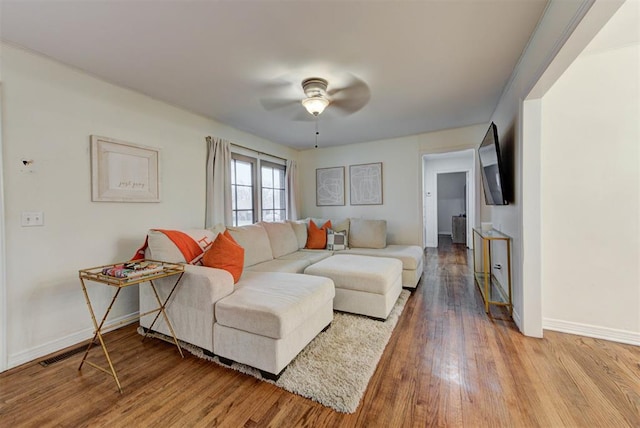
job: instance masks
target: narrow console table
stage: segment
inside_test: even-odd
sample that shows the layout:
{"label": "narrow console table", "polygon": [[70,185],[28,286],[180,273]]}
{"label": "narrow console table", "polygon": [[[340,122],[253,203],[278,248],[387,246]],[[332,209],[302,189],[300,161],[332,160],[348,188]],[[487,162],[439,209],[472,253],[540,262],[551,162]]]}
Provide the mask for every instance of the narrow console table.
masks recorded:
{"label": "narrow console table", "polygon": [[[133,262],[126,262],[101,266],[79,270],[79,276],[88,309],[95,329],[93,338],[86,349],[78,370],[80,370],[85,362],[89,365],[110,375],[115,379],[119,392],[123,392],[121,385],[104,341],[102,331],[106,320],[121,290],[126,287],[139,284],[149,283],[154,292],[159,307],[139,315],[136,318],[152,313],[157,312],[156,316],[147,332],[152,328],[158,318],[162,314],[180,354],[183,358],[184,356],[173,329],[165,310],[166,306],[179,283],[184,273],[183,265],[152,260],[140,260]],[[84,281],[89,281],[117,288],[114,295],[100,322],[98,322]],[[109,370],[86,360],[88,355],[97,337],[109,366]],[[153,281],[170,276],[177,276],[175,283],[164,301],[161,301]],[[143,268],[137,272],[133,269],[128,269],[128,272],[122,272],[126,265],[132,265],[136,263],[138,267],[147,267],[146,272]],[[120,322],[118,325],[131,321],[130,319]],[[113,276],[117,274],[124,277]],[[143,339],[147,337],[146,333]]]}
{"label": "narrow console table", "polygon": [[[478,286],[484,302],[485,307],[485,311],[490,317],[490,305],[504,306],[508,309],[510,317],[513,317],[512,291],[511,272],[511,238],[507,235],[494,229],[488,230],[473,228],[473,250],[474,272],[475,281]],[[507,264],[506,277],[508,282],[506,290],[493,273],[494,266],[492,264],[492,242],[504,243],[506,246]],[[478,267],[478,261],[476,256],[477,238],[481,243],[481,263]]]}

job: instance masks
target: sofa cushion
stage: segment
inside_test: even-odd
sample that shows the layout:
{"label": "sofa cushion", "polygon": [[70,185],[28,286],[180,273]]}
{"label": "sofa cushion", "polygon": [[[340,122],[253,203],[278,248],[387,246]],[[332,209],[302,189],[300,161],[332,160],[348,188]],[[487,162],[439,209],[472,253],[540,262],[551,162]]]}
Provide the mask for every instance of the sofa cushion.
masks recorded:
{"label": "sofa cushion", "polygon": [[327,229],[331,229],[331,222],[330,220],[326,222],[319,228],[314,221],[310,220],[309,224],[308,233],[307,243],[305,248],[310,249],[325,249],[326,245],[327,235]]}
{"label": "sofa cushion", "polygon": [[273,259],[271,247],[268,235],[265,229],[259,224],[236,227],[228,227],[227,229],[238,244],[245,249],[245,253],[244,268],[252,265]]}
{"label": "sofa cushion", "polygon": [[223,234],[219,234],[208,251],[206,251],[202,259],[204,266],[221,269],[225,270],[232,274],[235,284],[239,281],[243,271],[244,257],[244,250],[232,237],[227,230]]}
{"label": "sofa cushion", "polygon": [[328,278],[286,273],[246,272],[232,294],[218,301],[215,308],[216,322],[221,325],[256,334],[277,339],[283,338],[296,329],[300,325],[308,320],[310,314],[314,313],[322,303],[333,299],[335,294],[333,282]]}
{"label": "sofa cushion", "polygon": [[280,260],[305,260],[312,264],[329,257],[334,254],[332,251],[320,250],[311,250],[303,249],[287,255],[280,258]]}
{"label": "sofa cushion", "polygon": [[224,233],[226,229],[225,225],[221,223],[219,223],[211,227],[210,227],[206,229],[210,231],[215,235],[213,236],[217,236],[220,233]]}
{"label": "sofa cushion", "polygon": [[268,235],[272,252],[273,258],[278,258],[284,255],[292,253],[298,250],[298,241],[295,233],[290,223],[284,222],[261,222],[260,225],[264,227]]}
{"label": "sofa cushion", "polygon": [[298,245],[298,249],[303,249],[306,245],[308,235],[307,230],[307,224],[303,221],[288,221],[291,225],[293,229],[297,239]]}
{"label": "sofa cushion", "polygon": [[402,262],[404,270],[415,270],[420,266],[424,256],[423,252],[419,246],[409,245],[389,245],[383,249],[353,248],[349,249],[341,253],[355,254],[360,255],[381,257],[394,258],[398,259]]}
{"label": "sofa cushion", "polygon": [[[186,261],[182,253],[167,235],[161,231],[152,229],[148,231],[147,240],[148,245],[146,258],[156,260],[164,261],[172,263],[185,263],[192,261]],[[191,237],[203,250],[212,244],[218,234],[208,229],[188,229],[179,231]]]}
{"label": "sofa cushion", "polygon": [[350,227],[350,222],[349,218],[339,222],[332,222],[333,226],[332,227],[333,230],[337,232],[346,232],[347,237],[348,236]]}
{"label": "sofa cushion", "polygon": [[389,258],[376,258],[358,255],[341,255],[333,256],[310,266],[305,269],[305,274],[330,277],[334,282],[336,289],[345,289],[376,294],[386,294],[396,283],[401,284],[402,263],[398,260]]}
{"label": "sofa cushion", "polygon": [[298,260],[286,260],[282,258],[271,260],[256,264],[246,268],[247,271],[258,272],[277,272],[298,273],[302,273],[306,267],[310,265],[311,262],[302,259]]}
{"label": "sofa cushion", "polygon": [[370,220],[351,218],[350,220],[349,235],[349,246],[353,248],[376,248],[378,249],[386,247],[386,220]]}

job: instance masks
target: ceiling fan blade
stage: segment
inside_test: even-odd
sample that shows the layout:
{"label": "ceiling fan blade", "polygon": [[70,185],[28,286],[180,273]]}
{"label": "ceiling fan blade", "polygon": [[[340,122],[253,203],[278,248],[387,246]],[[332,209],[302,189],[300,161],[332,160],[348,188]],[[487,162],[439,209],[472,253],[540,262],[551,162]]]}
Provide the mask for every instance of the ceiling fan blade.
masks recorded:
{"label": "ceiling fan blade", "polygon": [[257,84],[255,89],[257,94],[260,94],[259,102],[265,110],[269,111],[289,109],[294,105],[300,103],[302,99],[299,94],[301,90],[296,82],[286,77],[281,76],[271,80]]}
{"label": "ceiling fan blade", "polygon": [[328,93],[331,98],[331,106],[342,111],[343,113],[350,114],[354,113],[360,110],[369,102],[371,94],[368,85],[362,80],[355,76],[351,75],[350,81],[344,86],[337,88],[332,88]]}
{"label": "ceiling fan blade", "polygon": [[276,98],[274,99],[260,99],[260,103],[266,111],[270,111],[277,110],[289,107],[300,103],[300,100],[288,99],[280,99]]}
{"label": "ceiling fan blade", "polygon": [[343,116],[349,115],[357,112],[363,108],[368,102],[369,97],[357,99],[353,98],[349,99],[349,98],[338,100],[333,101],[327,109],[331,108],[333,110],[339,110]]}

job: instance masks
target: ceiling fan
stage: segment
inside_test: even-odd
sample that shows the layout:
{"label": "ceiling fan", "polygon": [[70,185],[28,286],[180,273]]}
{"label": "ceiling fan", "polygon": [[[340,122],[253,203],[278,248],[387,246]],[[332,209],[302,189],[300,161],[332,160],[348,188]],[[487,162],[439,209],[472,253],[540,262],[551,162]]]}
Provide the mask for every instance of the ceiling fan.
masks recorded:
{"label": "ceiling fan", "polygon": [[[266,110],[283,110],[292,115],[294,120],[308,121],[316,118],[325,111],[330,112],[330,116],[347,116],[360,110],[367,104],[370,98],[370,93],[368,85],[357,77],[349,73],[343,73],[332,76],[339,83],[332,87],[328,79],[317,77],[311,77],[302,79],[300,85],[302,92],[293,89],[297,82],[301,81],[297,79],[286,79],[287,83],[283,85],[279,84],[274,88],[277,92],[289,95],[285,97],[262,99],[261,103]],[[309,114],[299,108],[301,103]]]}
{"label": "ceiling fan", "polygon": [[302,100],[302,104],[309,113],[315,116],[320,115],[331,102],[326,93],[328,83],[325,79],[313,77],[315,78],[308,78],[302,81],[302,87],[304,92],[307,97]]}

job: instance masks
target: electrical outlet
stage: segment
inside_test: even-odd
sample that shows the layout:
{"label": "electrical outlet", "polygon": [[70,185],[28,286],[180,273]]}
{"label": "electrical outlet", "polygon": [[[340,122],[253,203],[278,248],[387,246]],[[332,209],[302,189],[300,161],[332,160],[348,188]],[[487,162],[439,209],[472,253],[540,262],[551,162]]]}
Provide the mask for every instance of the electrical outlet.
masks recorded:
{"label": "electrical outlet", "polygon": [[36,212],[31,211],[27,212],[21,212],[21,226],[23,227],[44,226],[43,217],[43,212]]}

